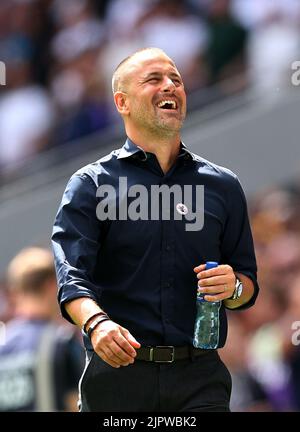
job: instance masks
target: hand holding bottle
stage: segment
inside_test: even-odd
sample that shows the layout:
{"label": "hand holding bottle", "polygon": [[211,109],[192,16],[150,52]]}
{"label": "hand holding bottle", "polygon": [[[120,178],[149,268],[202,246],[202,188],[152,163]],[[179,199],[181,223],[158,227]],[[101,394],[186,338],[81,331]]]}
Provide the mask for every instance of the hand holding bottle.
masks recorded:
{"label": "hand holding bottle", "polygon": [[235,274],[231,266],[226,264],[218,265],[216,262],[210,261],[205,264],[202,264],[194,268],[194,272],[197,274],[198,282],[198,288],[197,292],[207,301],[210,302],[224,300],[231,297],[233,293],[235,288],[236,278]]}

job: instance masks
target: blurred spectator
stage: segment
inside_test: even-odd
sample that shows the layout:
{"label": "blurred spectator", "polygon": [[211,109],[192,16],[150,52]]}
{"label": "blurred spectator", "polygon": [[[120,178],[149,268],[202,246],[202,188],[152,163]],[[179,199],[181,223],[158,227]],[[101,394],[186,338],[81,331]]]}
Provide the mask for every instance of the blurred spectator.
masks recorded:
{"label": "blurred spectator", "polygon": [[300,313],[299,301],[300,273],[299,186],[289,185],[285,188],[276,188],[260,191],[254,199],[251,208],[253,233],[259,267],[259,280],[261,288],[261,294],[251,317],[246,311],[240,316],[249,333],[248,371],[258,382],[265,393],[273,411],[292,411],[299,410],[300,368],[299,346],[295,346],[292,342],[292,323],[299,321]]}
{"label": "blurred spectator", "polygon": [[102,129],[109,125],[111,121],[105,95],[104,81],[101,75],[101,71],[96,71],[96,64],[105,40],[105,27],[103,22],[97,18],[91,5],[87,0],[77,0],[73,2],[64,0],[53,2],[52,11],[58,30],[51,43],[54,64],[52,69],[51,88],[53,97],[59,113],[59,121],[56,128],[53,141],[57,144],[68,142]]}
{"label": "blurred spectator", "polygon": [[259,91],[272,90],[272,93],[279,88],[289,85],[290,80],[290,76],[289,72],[292,62],[298,58],[300,46],[299,26],[300,22],[300,4],[298,0],[232,0],[232,11],[233,15],[244,27],[250,31],[248,46],[248,58],[249,76],[252,87]]}
{"label": "blurred spectator", "polygon": [[293,336],[293,332],[300,329],[300,278],[299,265],[300,261],[298,261],[298,273],[289,284],[285,284],[285,301],[283,310],[279,317],[275,320],[258,328],[251,339],[249,353],[249,369],[254,374],[266,393],[274,411],[291,411],[300,410],[300,338]]}
{"label": "blurred spectator", "polygon": [[0,279],[0,322],[6,322],[11,316],[11,309],[9,299],[7,294],[7,290],[5,282]]}
{"label": "blurred spectator", "polygon": [[285,330],[286,330],[283,335],[285,343],[284,349],[284,353],[290,366],[291,375],[290,379],[291,383],[294,406],[297,411],[300,411],[300,270],[296,278],[295,277],[293,282],[290,287],[287,295],[288,299],[288,308],[286,314],[285,323],[286,321]]}
{"label": "blurred spectator", "polygon": [[[286,305],[285,311],[278,320],[274,322],[272,326],[274,335],[276,335],[278,354],[277,354],[281,361],[285,366],[289,389],[290,405],[290,409],[300,411],[300,269],[298,265],[298,274],[295,274],[291,282],[285,291]],[[284,410],[284,406],[282,403],[277,410]]]}
{"label": "blurred spectator", "polygon": [[7,84],[0,100],[0,170],[4,168],[8,171],[15,169],[19,165],[16,165],[46,146],[48,141],[49,135],[54,118],[54,110],[50,99],[47,93],[43,88],[32,81],[32,70],[30,62],[33,54],[33,47],[29,39],[22,35],[8,36],[0,42],[0,58],[5,62],[6,66]]}
{"label": "blurred spectator", "polygon": [[220,350],[220,355],[222,359],[228,367],[230,371],[232,379],[232,391],[230,408],[232,412],[239,411],[270,411],[272,408],[263,389],[255,378],[250,374],[247,362],[247,354],[249,334],[238,318],[231,315],[229,317],[229,328],[226,346]]}
{"label": "blurred spectator", "polygon": [[[109,40],[122,38],[131,35],[135,30],[137,24],[144,15],[149,12],[155,3],[157,3],[157,0],[146,0],[142,1],[138,0],[110,0],[108,4],[106,16],[107,29],[109,37]],[[126,9],[126,20],[124,20],[124,12]]]}
{"label": "blurred spectator", "polygon": [[249,368],[252,374],[263,388],[274,411],[290,411],[294,409],[290,377],[290,369],[288,363],[285,361],[282,350],[282,339],[277,326],[276,322],[263,326],[257,330],[251,339],[249,345]]}
{"label": "blurred spectator", "polygon": [[207,50],[206,57],[208,64],[210,79],[211,83],[227,79],[230,77],[240,75],[245,73],[245,54],[247,34],[246,30],[231,16],[230,5],[230,0],[212,0],[207,6],[206,10],[210,35],[209,45]]}
{"label": "blurred spectator", "polygon": [[[95,0],[2,0],[0,4],[0,60],[6,62],[8,83],[0,88],[0,176],[9,173],[13,176],[24,161],[45,149],[72,141],[108,127],[116,122],[110,91],[111,73],[115,66],[129,53],[146,46],[157,46],[165,50],[175,61],[182,73],[188,93],[197,89],[218,84],[211,94],[213,100],[244,89],[248,78],[253,89],[277,89],[289,81],[288,70],[300,51],[299,23],[300,19],[300,4],[298,0],[168,0],[107,0],[99,2]],[[210,102],[208,96],[198,103],[204,105]]]}
{"label": "blurred spectator", "polygon": [[6,325],[5,343],[0,348],[0,411],[76,411],[77,387],[83,366],[83,351],[75,333],[70,328],[59,322],[59,317],[56,298],[56,283],[52,253],[46,249],[33,247],[22,250],[11,262],[8,269],[8,286],[14,307],[15,318],[11,319]]}

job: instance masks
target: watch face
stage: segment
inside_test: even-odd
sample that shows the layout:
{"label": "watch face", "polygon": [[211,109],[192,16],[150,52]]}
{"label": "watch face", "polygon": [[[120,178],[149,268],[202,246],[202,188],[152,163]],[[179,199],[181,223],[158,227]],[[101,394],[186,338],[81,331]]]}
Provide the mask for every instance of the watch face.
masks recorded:
{"label": "watch face", "polygon": [[236,294],[236,298],[239,299],[241,296],[243,290],[243,286],[241,282],[239,282],[239,284],[237,288]]}
{"label": "watch face", "polygon": [[236,281],[235,289],[233,294],[231,298],[233,300],[239,299],[240,298],[242,294],[243,288],[242,282],[237,278]]}

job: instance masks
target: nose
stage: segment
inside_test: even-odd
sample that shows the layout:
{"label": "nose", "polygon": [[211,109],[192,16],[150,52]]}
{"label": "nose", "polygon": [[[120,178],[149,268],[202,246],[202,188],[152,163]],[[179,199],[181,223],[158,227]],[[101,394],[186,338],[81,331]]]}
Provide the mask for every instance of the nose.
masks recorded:
{"label": "nose", "polygon": [[162,91],[165,92],[174,92],[176,88],[175,84],[174,83],[171,78],[167,77],[166,76],[163,82]]}

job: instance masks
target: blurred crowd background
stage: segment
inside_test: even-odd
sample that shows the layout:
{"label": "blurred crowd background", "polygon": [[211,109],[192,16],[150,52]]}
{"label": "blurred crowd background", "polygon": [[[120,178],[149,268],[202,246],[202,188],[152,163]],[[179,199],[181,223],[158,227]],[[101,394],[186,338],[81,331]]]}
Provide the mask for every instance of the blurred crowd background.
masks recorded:
{"label": "blurred crowd background", "polygon": [[108,127],[119,120],[113,107],[111,93],[111,72],[121,59],[138,49],[147,46],[157,46],[163,48],[175,61],[182,74],[188,93],[234,76],[239,78],[228,82],[224,92],[229,92],[239,87],[252,86],[258,89],[280,85],[287,79],[286,70],[299,51],[299,36],[300,5],[297,0],[158,0],[0,0],[0,59],[6,64],[7,86],[0,86],[0,176],[10,175],[27,158],[50,147],[59,146]]}
{"label": "blurred crowd background", "polygon": [[[142,47],[155,46],[162,48],[173,58],[182,74],[188,95],[218,86],[217,99],[249,89],[254,93],[290,86],[291,63],[300,58],[300,0],[32,0],[0,0],[0,60],[6,64],[6,86],[0,86],[0,187],[17,177],[23,164],[29,162],[37,155],[62,146],[72,147],[76,140],[118,125],[120,121],[113,106],[111,91],[111,75],[113,70],[124,57]],[[250,215],[259,269],[260,294],[256,306],[248,311],[229,314],[229,335],[226,347],[220,351],[233,376],[232,411],[300,411],[300,335],[296,334],[300,325],[300,181],[292,181],[261,190],[248,198]],[[14,318],[16,311],[4,274],[0,294],[0,319],[5,323]],[[199,106],[205,107],[205,101],[199,100]]]}

